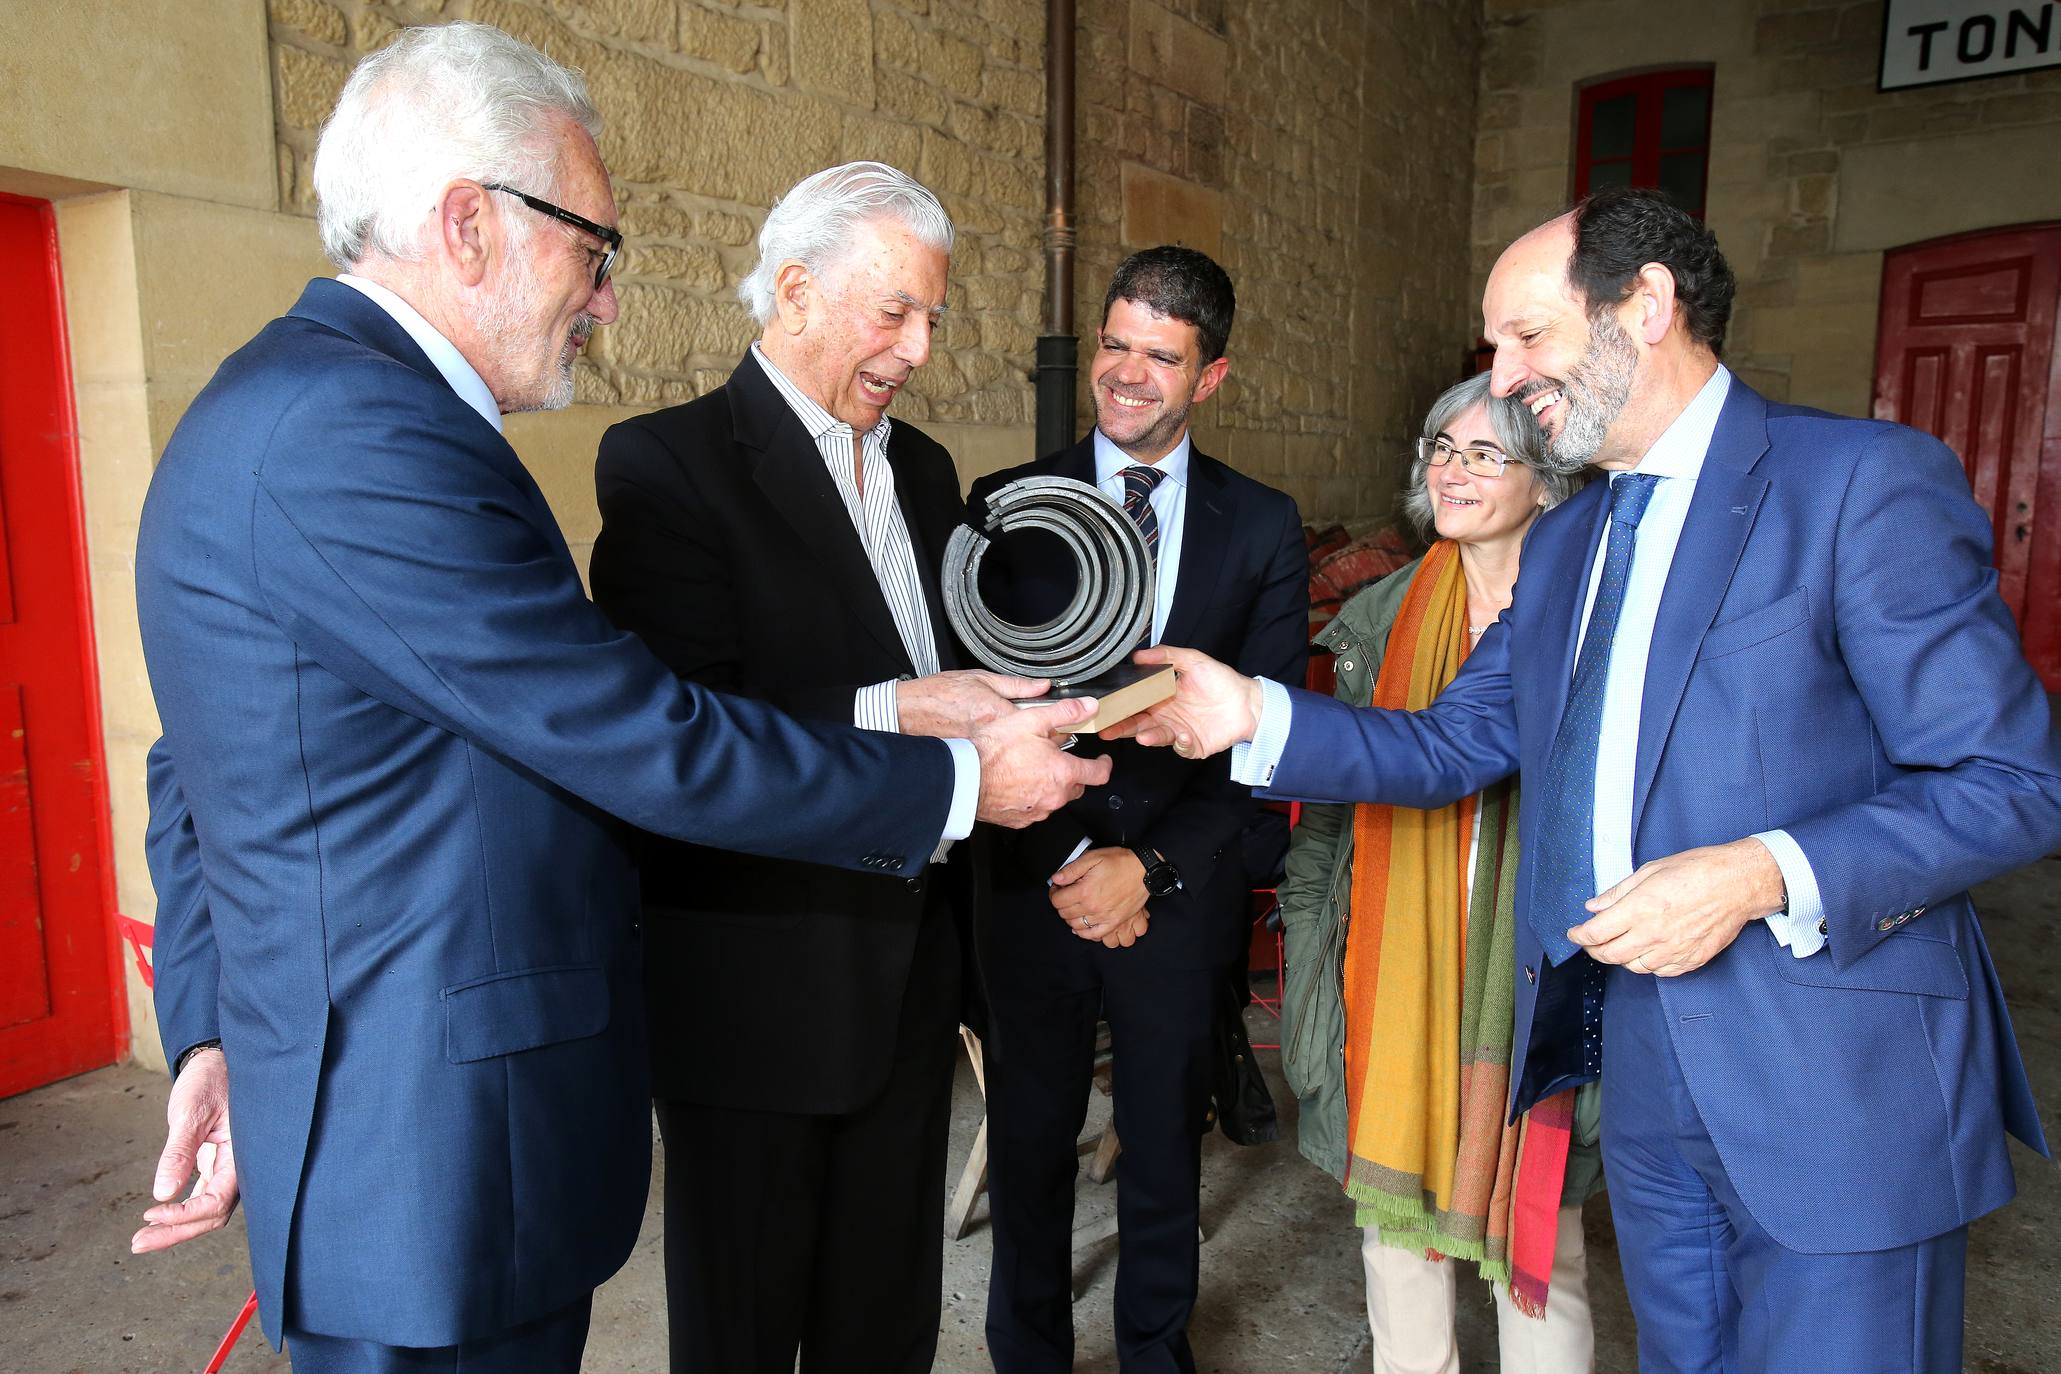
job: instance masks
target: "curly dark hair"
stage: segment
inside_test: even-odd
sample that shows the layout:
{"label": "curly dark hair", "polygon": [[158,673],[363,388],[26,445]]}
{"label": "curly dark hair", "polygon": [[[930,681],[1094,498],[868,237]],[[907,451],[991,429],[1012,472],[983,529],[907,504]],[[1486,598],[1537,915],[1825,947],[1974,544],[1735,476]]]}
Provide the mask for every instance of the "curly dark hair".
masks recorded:
{"label": "curly dark hair", "polygon": [[1674,277],[1676,298],[1691,338],[1721,355],[1735,293],[1735,278],[1710,230],[1657,189],[1616,187],[1590,194],[1573,207],[1575,246],[1567,267],[1568,284],[1585,298],[1591,315],[1620,303],[1631,294],[1638,272],[1650,262],[1666,267]]}
{"label": "curly dark hair", "polygon": [[1235,312],[1235,294],[1229,275],[1213,259],[1194,249],[1172,245],[1163,245],[1135,252],[1120,263],[1112,277],[1104,302],[1104,322],[1118,299],[1144,305],[1158,314],[1195,326],[1203,366],[1224,355]]}

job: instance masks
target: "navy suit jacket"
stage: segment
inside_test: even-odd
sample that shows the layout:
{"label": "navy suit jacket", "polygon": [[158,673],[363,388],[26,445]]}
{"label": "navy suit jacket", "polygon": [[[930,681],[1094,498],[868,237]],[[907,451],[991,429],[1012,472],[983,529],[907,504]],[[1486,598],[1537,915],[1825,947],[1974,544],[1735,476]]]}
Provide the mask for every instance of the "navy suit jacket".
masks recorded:
{"label": "navy suit jacket", "polygon": [[580,1298],[622,1264],[635,1240],[646,1195],[650,1137],[635,879],[620,823],[712,845],[911,876],[924,865],[949,809],[953,764],[942,743],[798,723],[768,707],[686,685],[592,607],[541,492],[498,432],[458,398],[396,322],[348,285],[317,279],[293,309],[227,360],[181,421],[156,472],[142,516],[136,577],[144,650],[165,733],[152,757],[150,858],[160,897],[155,952],[158,1015],[168,1057],[217,1036],[228,1059],[236,1149],[261,1312],[276,1345],[283,1325],[392,1344],[444,1345],[502,1329]]}
{"label": "navy suit jacket", "polygon": [[[1209,968],[1235,962],[1249,941],[1251,885],[1239,840],[1259,808],[1248,789],[1229,780],[1228,758],[1192,762],[1160,749],[1081,736],[1075,750],[1085,758],[1107,752],[1113,759],[1111,779],[1035,825],[996,835],[995,904],[987,977],[1003,980],[1016,960],[1077,961],[1083,942],[1053,913],[1047,882],[1077,846],[1153,846],[1173,863],[1181,879],[1181,890],[1149,902],[1150,930],[1124,954],[1133,960],[1180,968]],[[1307,550],[1294,500],[1191,448],[1179,568],[1161,642],[1196,648],[1251,674],[1301,682],[1308,657]],[[983,562],[983,592],[991,607],[1019,624],[1037,624],[1062,610],[1074,590],[1074,562],[1055,540],[1028,531],[996,542]],[[968,501],[969,519],[985,521],[987,496],[1021,476],[1056,475],[1096,484],[1093,434],[1067,451],[977,480]]]}
{"label": "navy suit jacket", "polygon": [[[1828,949],[1798,960],[1757,922],[1703,969],[1657,982],[1682,1072],[1736,1189],[1757,1220],[1784,1246],[1812,1253],[1898,1247],[1950,1230],[2008,1201],[2014,1187],[2004,1134],[2046,1148],[1993,965],[1966,891],[1974,883],[2039,858],[2061,842],[2061,741],[1995,585],[1989,527],[1951,450],[1910,428],[1771,404],[1735,379],[1715,432],[1664,590],[1645,685],[1635,768],[1633,847],[1637,862],[1785,828],[1808,857],[1825,902]],[[1596,483],[1537,522],[1525,548],[1513,603],[1436,704],[1418,713],[1360,710],[1298,692],[1288,746],[1271,788],[1284,795],[1436,807],[1511,772],[1542,767],[1568,696],[1590,567],[1608,514],[1607,483]],[[1525,795],[1511,1110],[1565,1085],[1578,1057],[1568,971],[1549,969],[1527,919],[1538,815]]]}

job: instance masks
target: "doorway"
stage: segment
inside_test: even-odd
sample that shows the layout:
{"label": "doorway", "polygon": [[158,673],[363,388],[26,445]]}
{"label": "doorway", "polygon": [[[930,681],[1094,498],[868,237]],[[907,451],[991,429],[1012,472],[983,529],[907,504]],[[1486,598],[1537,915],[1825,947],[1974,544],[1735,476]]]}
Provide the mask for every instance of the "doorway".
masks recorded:
{"label": "doorway", "polygon": [[2061,691],[2061,350],[2056,347],[2057,317],[2061,317],[2061,223],[1965,233],[1892,250],[1885,257],[1872,414],[1928,431],[1946,442],[1963,461],[1975,499],[1991,515],[2000,592],[2018,623],[2027,658],[2050,692]]}
{"label": "doorway", "polygon": [[107,807],[79,477],[54,216],[49,203],[0,195],[0,299],[10,302],[8,329],[0,330],[0,1097],[115,1061],[122,1037]]}

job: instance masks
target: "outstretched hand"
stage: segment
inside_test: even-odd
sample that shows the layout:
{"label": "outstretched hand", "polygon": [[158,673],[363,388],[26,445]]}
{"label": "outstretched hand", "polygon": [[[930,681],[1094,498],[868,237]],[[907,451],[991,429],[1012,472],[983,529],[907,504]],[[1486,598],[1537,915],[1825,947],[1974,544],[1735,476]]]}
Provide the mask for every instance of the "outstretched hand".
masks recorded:
{"label": "outstretched hand", "polygon": [[1019,677],[980,670],[950,670],[896,683],[895,696],[900,733],[945,738],[969,738],[976,729],[1015,711],[1014,700],[1042,695],[1049,687],[1048,679]]}
{"label": "outstretched hand", "polygon": [[1093,718],[1097,704],[1092,697],[1063,699],[1031,708],[1016,708],[975,729],[970,736],[980,758],[980,791],[976,818],[1011,828],[1022,828],[1041,820],[1080,795],[1088,787],[1108,782],[1111,764],[1109,757],[1081,759],[1063,751],[1061,730]]}
{"label": "outstretched hand", "polygon": [[1257,725],[1263,695],[1258,682],[1198,651],[1162,645],[1138,651],[1132,661],[1147,666],[1172,665],[1178,675],[1175,695],[1100,732],[1103,739],[1132,738],[1147,746],[1169,746],[1186,759],[1208,758],[1252,737]]}
{"label": "outstretched hand", "polygon": [[[220,1049],[206,1048],[190,1055],[174,1084],[167,1107],[168,1136],[154,1176],[152,1194],[158,1203],[144,1212],[145,1226],[132,1236],[131,1252],[141,1254],[164,1250],[224,1226],[238,1203],[239,1190],[230,1129],[227,1064]],[[196,1175],[198,1182],[188,1197],[174,1201]]]}

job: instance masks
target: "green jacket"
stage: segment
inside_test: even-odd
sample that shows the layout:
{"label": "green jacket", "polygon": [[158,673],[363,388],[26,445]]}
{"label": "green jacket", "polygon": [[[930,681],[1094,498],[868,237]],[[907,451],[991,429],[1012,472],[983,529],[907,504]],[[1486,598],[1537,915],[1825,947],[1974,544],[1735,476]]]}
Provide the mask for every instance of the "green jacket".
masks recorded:
{"label": "green jacket", "polygon": [[[1278,890],[1285,944],[1282,1002],[1282,1067],[1287,1084],[1299,1099],[1298,1144],[1303,1155],[1343,1183],[1348,1155],[1347,1103],[1344,1066],[1343,960],[1350,902],[1353,840],[1351,805],[1304,804],[1291,835],[1284,878]],[[1352,597],[1314,641],[1335,654],[1336,698],[1355,706],[1369,706],[1392,628],[1420,558]],[[1582,1202],[1600,1188],[1600,1096],[1593,1082],[1579,1091],[1563,1206]]]}

